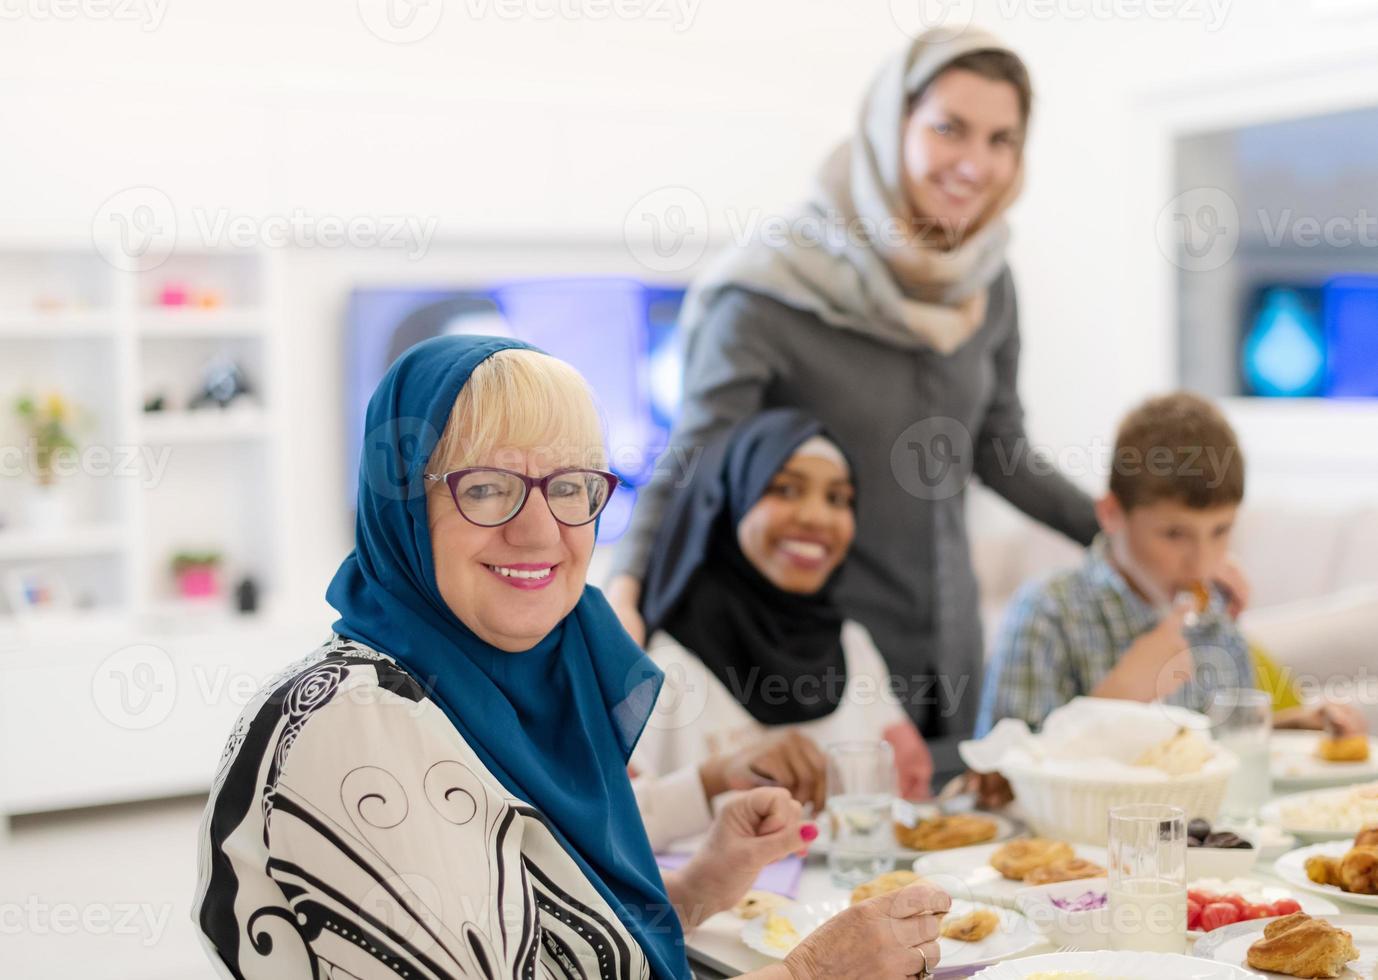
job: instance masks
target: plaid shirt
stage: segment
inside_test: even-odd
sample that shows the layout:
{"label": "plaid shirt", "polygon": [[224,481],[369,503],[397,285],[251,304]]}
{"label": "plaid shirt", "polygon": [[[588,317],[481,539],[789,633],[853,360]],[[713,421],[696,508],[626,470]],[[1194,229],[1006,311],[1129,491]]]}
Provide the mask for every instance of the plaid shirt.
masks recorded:
{"label": "plaid shirt", "polygon": [[[1110,672],[1133,642],[1158,624],[1161,614],[1134,591],[1107,558],[1107,543],[1102,535],[1093,543],[1082,566],[1044,581],[1027,583],[1014,597],[1003,621],[985,677],[975,735],[982,736],[1001,718],[1013,716],[1037,728],[1051,711],[1080,695],[1087,695]],[[1183,629],[1196,660],[1195,676],[1168,698],[1166,702],[1204,711],[1213,692],[1222,688],[1254,687],[1254,672],[1246,643],[1218,593],[1213,593],[1210,605],[1194,626]]]}

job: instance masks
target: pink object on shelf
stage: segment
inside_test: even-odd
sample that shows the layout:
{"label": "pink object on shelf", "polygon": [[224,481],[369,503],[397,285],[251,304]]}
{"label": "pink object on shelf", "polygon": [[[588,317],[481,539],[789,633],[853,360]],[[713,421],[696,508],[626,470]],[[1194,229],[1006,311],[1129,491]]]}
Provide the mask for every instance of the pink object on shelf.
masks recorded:
{"label": "pink object on shelf", "polygon": [[187,568],[177,574],[178,593],[185,598],[203,598],[217,596],[220,592],[217,568],[208,566]]}
{"label": "pink object on shelf", "polygon": [[185,285],[174,283],[166,283],[161,291],[159,299],[160,304],[164,306],[182,306],[188,304],[189,293]]}

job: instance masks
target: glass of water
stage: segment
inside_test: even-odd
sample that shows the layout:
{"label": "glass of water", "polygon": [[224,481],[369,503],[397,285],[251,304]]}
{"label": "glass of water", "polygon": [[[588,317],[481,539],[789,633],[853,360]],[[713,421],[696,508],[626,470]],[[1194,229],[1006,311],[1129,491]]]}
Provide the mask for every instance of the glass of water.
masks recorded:
{"label": "glass of water", "polygon": [[1186,815],[1180,807],[1156,804],[1136,804],[1111,808],[1108,815],[1109,903],[1112,949],[1179,953],[1185,953],[1187,928]]}
{"label": "glass of water", "polygon": [[837,743],[827,747],[827,808],[832,832],[828,854],[829,867],[834,885],[839,887],[852,888],[881,874],[893,860],[894,843],[892,815],[897,779],[891,746],[886,741]]}
{"label": "glass of water", "polygon": [[1270,797],[1272,791],[1269,758],[1269,743],[1272,726],[1272,700],[1266,692],[1255,689],[1232,688],[1218,691],[1213,695],[1207,713],[1215,740],[1238,757],[1239,766],[1231,777],[1222,806],[1222,815],[1231,820],[1258,820],[1260,810]]}

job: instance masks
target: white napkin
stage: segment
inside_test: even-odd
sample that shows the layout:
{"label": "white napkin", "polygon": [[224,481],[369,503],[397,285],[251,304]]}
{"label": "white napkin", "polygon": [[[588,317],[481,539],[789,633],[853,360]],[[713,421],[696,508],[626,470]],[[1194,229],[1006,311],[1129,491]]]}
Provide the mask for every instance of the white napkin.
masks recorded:
{"label": "white napkin", "polygon": [[[958,754],[971,769],[980,773],[1036,768],[1042,771],[1120,781],[1159,781],[1171,777],[1156,768],[1133,765],[1150,749],[1169,740],[1183,727],[1191,729],[1210,742],[1209,721],[1205,716],[1178,707],[1101,698],[1079,697],[1049,714],[1040,733],[1035,735],[1023,721],[1003,718],[984,739],[961,742]],[[1223,750],[1216,747],[1215,756],[1206,768],[1225,763]]]}

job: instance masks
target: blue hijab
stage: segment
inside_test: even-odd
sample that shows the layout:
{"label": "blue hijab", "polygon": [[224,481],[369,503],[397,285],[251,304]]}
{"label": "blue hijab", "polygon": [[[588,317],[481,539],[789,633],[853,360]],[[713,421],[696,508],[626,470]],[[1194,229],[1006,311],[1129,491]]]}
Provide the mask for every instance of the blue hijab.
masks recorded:
{"label": "blue hijab", "polygon": [[655,978],[689,978],[681,927],[670,906],[626,772],[627,761],[654,706],[663,675],[623,629],[600,591],[587,585],[573,611],[530,651],[503,652],[480,639],[452,613],[437,589],[422,476],[458,395],[478,363],[504,349],[534,349],[521,342],[489,337],[457,336],[431,339],[409,349],[392,365],[369,401],[361,461],[355,550],[345,559],[327,590],[327,599],[340,614],[334,630],[393,656],[416,677],[493,775],[513,794],[541,812],[555,835],[643,949]]}

